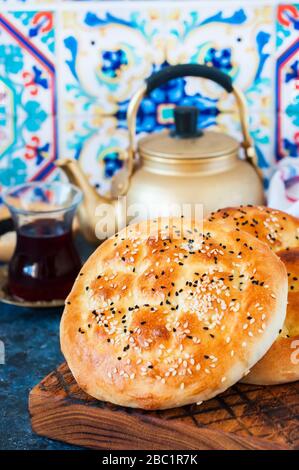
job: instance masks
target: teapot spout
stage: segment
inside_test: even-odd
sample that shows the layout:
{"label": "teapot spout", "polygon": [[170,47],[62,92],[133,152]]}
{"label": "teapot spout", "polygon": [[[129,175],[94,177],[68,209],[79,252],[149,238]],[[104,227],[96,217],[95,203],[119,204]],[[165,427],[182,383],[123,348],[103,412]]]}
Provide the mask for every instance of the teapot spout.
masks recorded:
{"label": "teapot spout", "polygon": [[110,200],[98,194],[94,187],[90,184],[85,174],[78,163],[78,162],[72,159],[60,159],[55,162],[56,166],[62,169],[66,174],[71,183],[77,186],[82,190],[83,196],[83,200],[78,210],[78,213],[80,228],[84,236],[89,242],[98,244],[99,240],[96,234],[96,225],[98,221],[96,215],[96,209],[101,204],[111,204]]}

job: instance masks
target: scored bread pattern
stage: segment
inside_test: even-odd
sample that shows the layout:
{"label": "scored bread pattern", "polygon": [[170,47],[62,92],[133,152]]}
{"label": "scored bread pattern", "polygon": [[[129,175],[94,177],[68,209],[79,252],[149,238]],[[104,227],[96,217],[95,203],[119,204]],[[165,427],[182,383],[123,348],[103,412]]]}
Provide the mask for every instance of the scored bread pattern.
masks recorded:
{"label": "scored bread pattern", "polygon": [[105,242],[85,263],[67,299],[61,323],[61,348],[72,372],[83,390],[101,400],[108,400],[119,404],[147,409],[163,409],[208,399],[224,390],[240,379],[267,350],[283,324],[285,314],[287,291],[287,278],[284,266],[266,246],[245,233],[237,232],[232,236],[219,224],[182,222],[182,218],[173,218],[171,222],[167,219],[154,219],[147,230],[146,222],[129,226]]}

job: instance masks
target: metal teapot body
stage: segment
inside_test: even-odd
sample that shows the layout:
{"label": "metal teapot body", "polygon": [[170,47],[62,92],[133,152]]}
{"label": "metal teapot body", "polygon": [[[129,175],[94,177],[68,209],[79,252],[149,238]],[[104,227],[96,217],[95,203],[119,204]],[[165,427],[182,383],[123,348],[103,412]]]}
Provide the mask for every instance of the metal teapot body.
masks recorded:
{"label": "metal teapot body", "polygon": [[158,168],[155,168],[143,163],[134,173],[127,194],[127,204],[132,205],[136,203],[147,207],[151,216],[164,215],[171,212],[171,207],[174,213],[179,205],[197,204],[202,207],[204,216],[222,207],[246,204],[260,205],[264,203],[264,199],[262,183],[255,170],[248,162],[236,158],[234,163],[218,170],[208,170],[204,172],[200,169],[196,170],[194,168],[184,172],[177,169],[165,173]]}
{"label": "metal teapot body", "polygon": [[[241,92],[232,85],[230,77],[212,67],[195,64],[184,64],[165,68],[149,77],[143,87],[134,94],[128,109],[129,147],[125,155],[123,168],[112,180],[113,194],[126,195],[125,214],[120,218],[124,224],[146,217],[153,217],[159,215],[177,215],[180,206],[195,205],[202,207],[203,216],[221,207],[244,204],[262,204],[264,200],[262,179],[257,166],[255,152],[248,129],[248,121],[245,100]],[[211,79],[235,96],[238,106],[243,137],[243,141],[240,145],[235,139],[220,132],[197,130],[197,109],[192,107],[178,107],[174,109],[175,127],[173,131],[149,135],[141,139],[136,147],[136,118],[139,106],[143,98],[153,90],[171,79],[185,76],[193,76]],[[79,216],[83,232],[89,241],[99,241],[99,230],[95,231],[100,218],[106,213],[107,236],[119,228],[114,222],[124,210],[117,201],[113,203],[98,195],[88,182],[77,162],[70,160],[58,160],[57,165],[63,168],[71,181],[82,188],[84,196],[84,201],[79,211]],[[243,148],[243,160],[239,153]]]}

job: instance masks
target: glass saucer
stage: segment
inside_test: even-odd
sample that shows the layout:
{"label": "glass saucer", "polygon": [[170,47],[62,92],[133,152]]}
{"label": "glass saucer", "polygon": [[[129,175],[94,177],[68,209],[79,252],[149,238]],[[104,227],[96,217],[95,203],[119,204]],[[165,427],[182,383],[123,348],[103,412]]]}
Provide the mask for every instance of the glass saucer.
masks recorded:
{"label": "glass saucer", "polygon": [[18,300],[12,296],[7,292],[8,271],[8,267],[5,265],[0,267],[0,301],[4,303],[14,305],[19,307],[42,308],[52,308],[64,306],[65,301],[61,299],[54,300],[50,301],[32,301]]}

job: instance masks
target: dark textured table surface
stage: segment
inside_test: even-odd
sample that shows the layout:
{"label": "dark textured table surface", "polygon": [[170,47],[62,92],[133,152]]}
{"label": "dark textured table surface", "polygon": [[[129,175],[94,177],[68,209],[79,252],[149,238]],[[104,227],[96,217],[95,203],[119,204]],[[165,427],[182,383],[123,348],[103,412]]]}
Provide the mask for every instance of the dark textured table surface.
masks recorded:
{"label": "dark textured table surface", "polygon": [[[38,436],[32,432],[28,407],[28,394],[33,387],[54,368],[63,361],[59,345],[59,325],[62,309],[32,309],[16,307],[0,303],[0,341],[4,344],[5,354],[5,363],[0,359],[0,450],[9,449],[76,449],[76,447],[53,441]],[[91,250],[80,241],[79,245],[85,259]]]}

